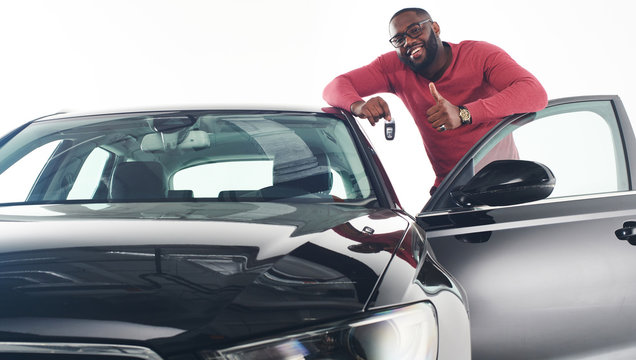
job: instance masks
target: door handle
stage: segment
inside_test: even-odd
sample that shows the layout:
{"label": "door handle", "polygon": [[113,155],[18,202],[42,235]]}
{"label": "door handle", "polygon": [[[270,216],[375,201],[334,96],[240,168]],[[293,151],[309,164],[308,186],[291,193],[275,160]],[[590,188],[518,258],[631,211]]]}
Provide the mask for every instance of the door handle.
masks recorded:
{"label": "door handle", "polygon": [[615,231],[616,237],[620,240],[626,240],[632,245],[636,245],[636,221],[628,221],[623,224],[623,227]]}

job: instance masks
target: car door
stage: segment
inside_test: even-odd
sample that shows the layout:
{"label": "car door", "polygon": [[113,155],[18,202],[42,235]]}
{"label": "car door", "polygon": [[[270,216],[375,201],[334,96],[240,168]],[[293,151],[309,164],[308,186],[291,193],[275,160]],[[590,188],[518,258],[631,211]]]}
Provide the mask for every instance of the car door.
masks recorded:
{"label": "car door", "polygon": [[[474,359],[527,359],[566,358],[579,359],[636,358],[636,246],[617,238],[617,232],[624,239],[630,236],[636,220],[636,197],[631,169],[635,169],[634,136],[620,98],[612,96],[574,98],[552,101],[542,112],[506,119],[466,155],[427,204],[416,220],[424,228],[438,260],[466,289],[471,319],[471,334]],[[545,199],[524,203],[511,198],[508,205],[456,205],[451,193],[465,185],[472,176],[487,163],[499,159],[519,159],[539,162],[550,168],[556,180],[553,192]]]}

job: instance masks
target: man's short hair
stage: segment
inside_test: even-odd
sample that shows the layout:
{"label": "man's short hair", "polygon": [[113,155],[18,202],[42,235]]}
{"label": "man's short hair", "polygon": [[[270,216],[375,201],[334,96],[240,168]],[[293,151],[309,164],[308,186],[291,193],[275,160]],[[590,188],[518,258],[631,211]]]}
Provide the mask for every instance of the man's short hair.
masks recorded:
{"label": "man's short hair", "polygon": [[430,14],[425,10],[420,8],[405,8],[398,11],[391,17],[390,22],[396,17],[406,12],[413,12],[417,15],[430,18]]}

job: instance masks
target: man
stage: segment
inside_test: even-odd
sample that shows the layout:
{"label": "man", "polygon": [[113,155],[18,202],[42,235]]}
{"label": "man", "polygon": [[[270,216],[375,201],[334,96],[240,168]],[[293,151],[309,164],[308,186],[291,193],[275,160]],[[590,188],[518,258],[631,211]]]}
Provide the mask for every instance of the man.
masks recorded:
{"label": "man", "polygon": [[[501,49],[487,42],[465,41],[458,44],[443,42],[440,38],[440,25],[432,20],[428,12],[419,8],[406,8],[397,12],[390,20],[390,42],[397,50],[382,55],[370,64],[336,77],[324,88],[323,97],[332,106],[350,110],[355,116],[368,119],[372,126],[381,119],[391,120],[390,110],[385,100],[378,96],[364,101],[363,97],[383,92],[395,94],[402,100],[414,119],[423,139],[424,145],[436,175],[433,191],[471,146],[503,118],[511,114],[538,111],[547,105],[547,95],[539,81]],[[510,148],[514,152],[514,145],[509,143]]]}

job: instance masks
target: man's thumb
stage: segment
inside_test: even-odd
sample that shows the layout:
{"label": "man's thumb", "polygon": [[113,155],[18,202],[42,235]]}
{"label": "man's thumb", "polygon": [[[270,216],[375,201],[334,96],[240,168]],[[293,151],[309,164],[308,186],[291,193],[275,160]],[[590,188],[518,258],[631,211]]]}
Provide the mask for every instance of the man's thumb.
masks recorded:
{"label": "man's thumb", "polygon": [[435,84],[433,82],[429,82],[429,87],[431,94],[437,103],[444,99],[439,93],[436,88]]}

